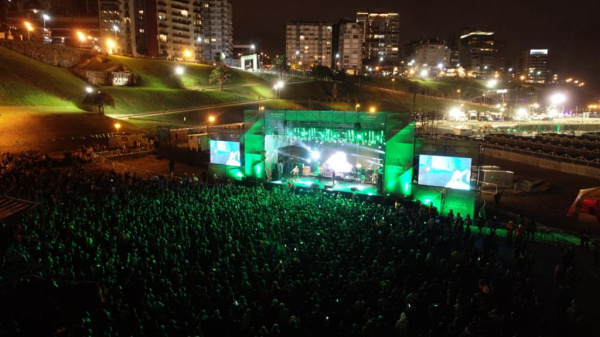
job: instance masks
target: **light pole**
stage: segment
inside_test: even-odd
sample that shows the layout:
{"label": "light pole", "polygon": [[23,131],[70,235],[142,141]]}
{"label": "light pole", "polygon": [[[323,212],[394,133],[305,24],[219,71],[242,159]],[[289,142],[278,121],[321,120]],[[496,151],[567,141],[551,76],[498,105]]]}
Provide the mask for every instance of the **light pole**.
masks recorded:
{"label": "light pole", "polygon": [[119,131],[119,130],[121,127],[120,123],[115,123],[114,126],[116,128],[116,132],[118,135]]}
{"label": "light pole", "polygon": [[279,99],[280,97],[280,92],[284,85],[284,83],[283,81],[279,81],[273,86],[274,90],[276,90],[276,98]]}
{"label": "light pole", "polygon": [[50,16],[46,14],[44,14],[42,15],[43,21],[43,28],[45,32],[46,30],[46,23],[47,19],[48,21],[50,20]]}
{"label": "light pole", "polygon": [[113,51],[115,47],[116,46],[114,41],[111,39],[107,39],[106,43],[108,48],[108,54],[113,54]]}
{"label": "light pole", "polygon": [[117,34],[119,30],[119,27],[117,25],[113,25],[112,28],[113,31],[115,35],[115,39],[116,37],[118,40],[118,36]]}
{"label": "light pole", "polygon": [[251,44],[250,49],[250,55],[254,54],[255,46],[254,44]]}
{"label": "light pole", "polygon": [[340,57],[339,53],[336,53],[335,57],[336,63],[336,70],[339,70],[339,57]]}
{"label": "light pole", "polygon": [[211,115],[208,118],[209,125],[208,123],[207,126],[207,136],[210,132],[210,128],[214,123],[216,119],[215,116]]}
{"label": "light pole", "polygon": [[25,21],[24,25],[25,25],[27,32],[28,43],[30,40],[30,34],[34,29],[30,22],[26,21]]}

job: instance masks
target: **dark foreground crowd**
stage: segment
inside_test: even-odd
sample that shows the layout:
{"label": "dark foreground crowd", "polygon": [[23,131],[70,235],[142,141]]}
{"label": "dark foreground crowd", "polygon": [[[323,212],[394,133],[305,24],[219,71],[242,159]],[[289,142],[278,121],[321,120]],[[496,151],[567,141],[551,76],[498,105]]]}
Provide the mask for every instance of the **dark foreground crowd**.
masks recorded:
{"label": "dark foreground crowd", "polygon": [[[189,180],[141,179],[135,176],[87,172],[76,166],[56,167],[56,162],[38,153],[14,158],[3,156],[0,184],[7,195],[40,202],[40,206],[24,215],[18,223],[2,223],[2,269],[12,271],[13,281],[0,283],[5,301],[0,317],[0,335],[71,336],[362,336],[538,336],[544,332],[542,298],[530,278],[534,261],[524,241],[512,254],[502,258],[493,239],[471,231],[459,216],[438,217],[435,210],[413,202],[388,206],[325,193],[299,194],[284,188],[267,189],[229,185],[207,185]],[[569,254],[565,254],[559,281],[568,288],[571,282]],[[563,313],[567,314],[573,294],[565,293]]]}

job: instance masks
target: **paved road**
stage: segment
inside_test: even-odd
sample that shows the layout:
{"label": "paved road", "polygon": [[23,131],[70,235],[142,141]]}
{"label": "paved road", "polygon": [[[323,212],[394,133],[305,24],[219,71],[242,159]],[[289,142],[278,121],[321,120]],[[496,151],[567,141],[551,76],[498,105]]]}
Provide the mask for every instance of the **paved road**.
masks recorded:
{"label": "paved road", "polygon": [[227,103],[210,105],[206,105],[188,108],[180,109],[176,109],[164,110],[125,115],[121,114],[107,114],[107,116],[112,118],[119,119],[132,119],[153,116],[173,114],[176,114],[184,112],[190,112],[202,110],[208,110],[213,109],[231,107],[236,106],[253,105],[258,104],[269,101],[272,99],[266,98],[259,100],[254,100],[240,101],[231,103]]}

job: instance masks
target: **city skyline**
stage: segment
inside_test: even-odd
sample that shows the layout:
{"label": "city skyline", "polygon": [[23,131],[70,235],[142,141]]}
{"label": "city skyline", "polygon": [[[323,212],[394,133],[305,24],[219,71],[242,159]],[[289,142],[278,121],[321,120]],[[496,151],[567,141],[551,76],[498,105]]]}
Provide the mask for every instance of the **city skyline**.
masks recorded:
{"label": "city skyline", "polygon": [[335,23],[346,16],[354,20],[358,11],[384,10],[398,12],[400,16],[400,45],[416,39],[438,37],[445,40],[462,27],[494,31],[498,40],[507,41],[507,56],[516,64],[518,58],[525,50],[538,48],[549,49],[551,57],[551,68],[564,79],[571,76],[578,78],[597,90],[600,86],[600,63],[596,59],[596,55],[600,55],[600,46],[593,37],[600,29],[600,21],[594,19],[594,14],[600,12],[600,3],[591,2],[586,6],[574,6],[571,2],[557,0],[553,1],[532,0],[525,2],[514,0],[493,0],[482,2],[471,0],[458,0],[450,3],[444,3],[428,0],[417,2],[378,0],[367,2],[355,0],[327,0],[323,1],[307,0],[300,3],[283,3],[272,0],[264,0],[253,2],[231,0],[233,7],[233,22],[235,29],[234,37],[236,41],[254,43],[258,46],[257,50],[273,54],[283,54],[285,50],[285,22],[297,20],[321,20]]}

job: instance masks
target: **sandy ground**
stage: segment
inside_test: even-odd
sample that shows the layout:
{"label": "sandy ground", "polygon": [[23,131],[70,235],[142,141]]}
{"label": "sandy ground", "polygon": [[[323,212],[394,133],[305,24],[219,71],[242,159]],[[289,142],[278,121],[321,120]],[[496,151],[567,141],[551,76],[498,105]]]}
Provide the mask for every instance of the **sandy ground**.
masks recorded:
{"label": "sandy ground", "polygon": [[495,207],[492,194],[482,194],[488,207],[493,211],[510,212],[522,215],[533,219],[546,226],[576,232],[586,228],[600,236],[600,225],[593,215],[581,213],[578,219],[570,218],[565,216],[577,196],[580,189],[600,186],[600,178],[596,179],[544,169],[515,162],[489,157],[484,160],[486,165],[498,165],[501,169],[515,172],[515,178],[523,178],[530,181],[543,180],[550,185],[548,190],[521,194],[514,194],[508,190],[504,191],[499,207]]}
{"label": "sandy ground", "polygon": [[106,138],[97,138],[97,135],[115,132],[114,124],[118,122],[121,126],[120,132],[140,132],[141,130],[126,121],[116,120],[97,113],[86,112],[66,107],[62,108],[15,106],[0,106],[0,152],[19,152],[33,149],[45,152],[52,152],[77,149],[84,145],[102,144],[106,142]]}

